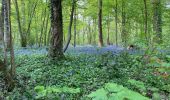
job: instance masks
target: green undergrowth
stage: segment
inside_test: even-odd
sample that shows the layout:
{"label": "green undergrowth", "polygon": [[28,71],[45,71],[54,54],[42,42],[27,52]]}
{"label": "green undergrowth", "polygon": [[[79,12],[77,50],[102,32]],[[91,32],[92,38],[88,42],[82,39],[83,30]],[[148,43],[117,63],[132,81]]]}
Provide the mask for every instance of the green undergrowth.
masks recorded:
{"label": "green undergrowth", "polygon": [[[169,90],[169,78],[164,78],[160,76],[153,74],[155,69],[153,66],[147,67],[149,66],[144,66],[140,55],[137,56],[126,53],[121,53],[118,55],[114,55],[110,53],[106,53],[101,55],[87,55],[83,54],[77,55],[65,55],[65,59],[58,61],[52,61],[43,55],[19,56],[16,57],[17,71],[16,88],[11,92],[4,91],[0,92],[1,95],[10,100],[14,99],[15,100],[25,99],[32,100],[36,99],[41,100],[58,100],[62,99],[71,100],[80,100],[78,99],[87,100],[91,100],[88,95],[97,90],[102,88],[107,83],[112,83],[118,85],[120,85],[125,88],[125,91],[131,91],[128,93],[137,93],[143,96],[150,98],[168,98]],[[100,99],[93,99],[96,100],[102,100]],[[126,100],[131,100],[130,98]],[[168,62],[169,61],[165,59]]]}

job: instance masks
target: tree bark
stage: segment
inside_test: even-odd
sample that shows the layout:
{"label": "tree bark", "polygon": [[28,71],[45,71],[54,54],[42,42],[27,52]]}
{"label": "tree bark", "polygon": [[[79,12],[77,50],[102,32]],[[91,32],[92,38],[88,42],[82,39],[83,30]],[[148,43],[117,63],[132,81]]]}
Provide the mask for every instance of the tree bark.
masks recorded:
{"label": "tree bark", "polygon": [[63,26],[62,11],[62,0],[50,0],[51,12],[51,23],[52,31],[51,42],[49,50],[49,57],[57,59],[59,59],[63,58],[64,54],[63,53]]}
{"label": "tree bark", "polygon": [[92,42],[92,37],[91,33],[92,35],[91,28],[91,20],[89,18],[88,27],[88,35],[87,33],[88,37],[88,44],[91,44]]}
{"label": "tree bark", "polygon": [[108,14],[107,27],[107,45],[110,45],[110,16]]}
{"label": "tree bark", "polygon": [[[4,68],[5,66],[4,71],[4,73],[7,86],[8,90],[8,91],[12,91],[15,85],[13,79],[15,76],[15,71],[14,56],[13,44],[12,40],[11,25],[10,11],[11,7],[11,1],[9,0],[2,0],[2,1],[4,8]],[[10,68],[8,68],[7,61],[7,51],[8,51],[7,49],[11,50],[10,51]]]}
{"label": "tree bark", "polygon": [[[47,16],[48,18],[47,14],[46,9],[47,8],[43,9],[42,13],[42,17],[41,21],[42,19],[41,32],[39,42],[39,47],[42,46],[43,42],[43,36],[45,33],[44,34],[45,24],[46,26],[45,22],[47,18],[48,20]],[[44,17],[44,18],[43,19],[43,17]]]}
{"label": "tree bark", "polygon": [[144,23],[145,23],[144,26],[145,38],[148,45],[149,40],[148,42],[148,34],[147,36],[148,28],[148,16],[147,18],[148,14],[147,8],[147,4],[146,0],[144,0],[144,18],[145,16],[144,20],[145,18]]}
{"label": "tree bark", "polygon": [[7,0],[3,0],[4,13],[3,17],[4,15],[4,38],[5,48],[8,48],[6,49],[10,48],[10,30],[9,17],[10,17],[9,14],[10,13],[9,10],[9,1]]}
{"label": "tree bark", "polygon": [[68,31],[68,37],[66,45],[64,48],[64,51],[65,53],[70,43],[71,39],[71,34],[72,28],[73,18],[75,6],[75,0],[72,0],[72,7],[71,11],[70,20]]}
{"label": "tree bark", "polygon": [[154,12],[153,19],[153,28],[154,32],[156,35],[156,41],[158,44],[162,43],[162,20],[161,5],[161,1],[159,0],[152,0],[153,8],[153,14]]}
{"label": "tree bark", "polygon": [[17,17],[18,27],[20,35],[21,41],[21,45],[23,48],[25,43],[23,43],[24,37],[22,33],[21,20],[19,19],[21,19],[18,5],[18,1],[16,0],[14,0],[15,6]]}
{"label": "tree bark", "polygon": [[49,20],[49,15],[46,20],[45,30],[44,35],[44,45],[47,46],[47,40],[48,32],[47,32],[48,30],[48,26],[49,22],[48,24]]}
{"label": "tree bark", "polygon": [[127,39],[126,26],[126,18],[125,5],[125,0],[122,0],[122,41],[125,48],[127,45]]}
{"label": "tree bark", "polygon": [[3,41],[3,22],[2,24],[3,20],[1,19],[3,19],[1,15],[0,18],[0,46],[2,41]]}
{"label": "tree bark", "polygon": [[116,26],[115,24],[116,28],[115,30],[116,32],[116,36],[115,34],[116,40],[116,46],[118,46],[118,10],[117,12],[118,8],[118,4],[117,0],[116,0],[116,4],[115,13],[115,22]]}
{"label": "tree bark", "polygon": [[99,47],[102,47],[103,45],[103,39],[102,26],[102,0],[98,0],[99,5],[97,6],[99,6],[98,19],[98,23],[99,37]]}
{"label": "tree bark", "polygon": [[77,14],[76,9],[76,2],[75,4],[75,8],[74,11],[75,9],[74,14],[74,47],[76,47],[76,36],[77,38],[76,34],[77,36],[77,31],[76,27],[77,23],[77,17],[76,12]]}

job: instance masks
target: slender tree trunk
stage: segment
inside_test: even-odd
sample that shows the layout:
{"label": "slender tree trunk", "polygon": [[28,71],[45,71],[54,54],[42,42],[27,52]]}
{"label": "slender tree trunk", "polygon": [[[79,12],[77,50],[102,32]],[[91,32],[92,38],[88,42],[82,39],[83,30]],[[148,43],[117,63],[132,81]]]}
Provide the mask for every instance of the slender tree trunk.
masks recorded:
{"label": "slender tree trunk", "polygon": [[125,47],[127,46],[127,39],[126,26],[126,16],[125,13],[126,15],[125,10],[125,2],[126,1],[122,0],[122,41]]}
{"label": "slender tree trunk", "polygon": [[[26,47],[27,45],[27,39],[26,26],[26,19],[25,6],[25,1],[23,0],[21,0],[21,23],[22,27],[22,31],[21,35],[22,33],[21,38],[21,47]],[[19,15],[18,18],[20,18]],[[19,14],[19,11],[18,12]],[[20,25],[20,27],[21,27],[21,26]]]}
{"label": "slender tree trunk", "polygon": [[[14,57],[14,53],[12,41],[11,25],[10,10],[11,5],[11,1],[9,0],[2,0],[2,1],[4,8],[4,65],[5,67],[4,72],[6,80],[6,84],[7,84],[8,91],[12,91],[15,85],[13,79],[15,76],[15,72]],[[7,51],[8,51],[7,49],[11,50],[10,51],[10,57],[11,55],[10,64],[11,64],[10,69],[6,66],[8,66],[7,63]]]}
{"label": "slender tree trunk", "polygon": [[52,34],[52,30],[51,25],[48,32],[47,40],[47,44],[50,45],[50,38]]}
{"label": "slender tree trunk", "polygon": [[83,44],[85,44],[85,28],[83,28]]}
{"label": "slender tree trunk", "polygon": [[159,0],[152,0],[153,8],[154,15],[153,16],[153,28],[154,32],[156,35],[156,42],[160,44],[162,41],[162,20],[161,5],[161,1]]}
{"label": "slender tree trunk", "polygon": [[68,37],[66,45],[64,48],[64,53],[66,51],[70,43],[71,39],[71,32],[72,28],[73,18],[75,6],[75,0],[72,0],[72,7],[71,11],[70,20],[68,31]]}
{"label": "slender tree trunk", "polygon": [[62,11],[62,0],[50,0],[51,12],[51,19],[52,33],[51,42],[49,50],[49,57],[53,58],[54,60],[54,58],[59,59],[63,58],[64,54],[63,53],[63,26]]}
{"label": "slender tree trunk", "polygon": [[107,25],[107,45],[110,45],[110,16],[108,16]]}
{"label": "slender tree trunk", "polygon": [[91,44],[92,40],[92,38],[91,33],[92,35],[91,30],[91,23],[90,25],[91,21],[90,23],[91,20],[89,18],[88,29],[88,44]]}
{"label": "slender tree trunk", "polygon": [[94,19],[94,26],[95,24],[94,29],[94,44],[98,44],[96,42],[96,36],[97,30],[97,26],[96,22],[97,24],[97,19]]}
{"label": "slender tree trunk", "polygon": [[0,20],[0,45],[3,40],[3,20],[4,22],[3,17],[3,6],[1,7]]}
{"label": "slender tree trunk", "polygon": [[147,36],[148,28],[148,16],[147,18],[148,14],[147,7],[147,2],[148,1],[144,0],[144,14],[145,18],[144,23],[145,21],[145,25],[144,28],[145,26],[144,30],[145,34],[145,38],[148,45],[148,34]]}
{"label": "slender tree trunk", "polygon": [[3,4],[4,10],[4,38],[5,48],[8,48],[6,49],[10,48],[10,31],[9,18],[9,1],[8,0],[4,0]]}
{"label": "slender tree trunk", "polygon": [[103,45],[103,39],[102,26],[102,0],[98,0],[99,6],[98,19],[98,23],[99,37],[99,47],[102,47]]}
{"label": "slender tree trunk", "polygon": [[[46,17],[48,17],[46,11],[46,7],[45,10],[42,11],[43,14],[41,15],[45,17],[44,18],[42,18],[41,33],[40,36],[40,41],[39,39],[40,43],[39,41],[39,47],[42,46],[43,42],[43,32],[45,35],[44,31],[45,27],[45,22],[47,18]],[[44,12],[43,13],[43,11],[44,11]]]}
{"label": "slender tree trunk", "polygon": [[115,22],[116,30],[115,28],[116,34],[115,38],[116,36],[116,46],[118,46],[118,10],[117,12],[118,8],[118,4],[117,0],[116,0],[116,4],[115,13]]}
{"label": "slender tree trunk", "polygon": [[39,0],[37,0],[33,5],[32,10],[31,8],[31,12],[29,16],[30,16],[28,21],[28,25],[26,29],[26,33],[25,31],[26,35],[26,46],[27,44],[27,38],[31,37],[30,36],[30,31],[33,18],[35,15],[35,13]]}
{"label": "slender tree trunk", "polygon": [[[36,29],[35,33],[36,31],[35,35],[36,33],[35,40],[36,38],[35,42],[36,40],[36,45],[37,47],[39,43],[37,42],[39,42],[38,39],[39,41],[38,37],[39,39],[38,28],[36,28]],[[38,21],[38,17],[35,18],[35,23],[33,23],[37,26],[35,27],[38,27],[39,26],[37,22]]]}
{"label": "slender tree trunk", "polygon": [[75,4],[75,8],[74,11],[75,9],[74,14],[74,47],[76,47],[76,38],[77,32],[76,27],[77,23],[76,20],[77,22],[77,17],[76,12],[77,14],[76,9],[76,2]]}
{"label": "slender tree trunk", "polygon": [[[80,42],[81,37],[80,39],[80,34],[78,34],[79,32],[79,30],[76,34],[76,38],[77,36],[76,41],[76,45],[78,45],[82,42]],[[78,25],[78,24],[77,23],[77,25]]]}
{"label": "slender tree trunk", "polygon": [[[86,32],[85,31],[85,27],[83,27],[83,46],[85,43],[85,36]],[[83,16],[83,22],[85,22],[85,18]]]}
{"label": "slender tree trunk", "polygon": [[47,32],[49,19],[49,15],[46,20],[45,28],[44,37],[44,44],[46,47],[47,43],[47,37],[48,33]]}
{"label": "slender tree trunk", "polygon": [[24,42],[23,44],[24,38],[24,36],[22,32],[21,21],[20,22],[21,17],[20,19],[20,14],[18,5],[18,1],[16,0],[14,0],[16,12],[17,16],[16,14],[17,17],[18,27],[20,35],[21,41],[21,46],[24,47]]}

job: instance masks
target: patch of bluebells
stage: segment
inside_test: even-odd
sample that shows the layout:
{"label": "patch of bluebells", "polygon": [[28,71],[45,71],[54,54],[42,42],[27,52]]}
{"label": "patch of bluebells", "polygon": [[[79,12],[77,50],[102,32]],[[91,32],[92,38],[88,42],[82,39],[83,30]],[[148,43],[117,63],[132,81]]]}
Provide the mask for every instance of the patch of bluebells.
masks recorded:
{"label": "patch of bluebells", "polygon": [[66,53],[81,54],[101,54],[109,52],[113,52],[111,53],[116,54],[122,51],[123,49],[123,48],[112,45],[114,46],[110,46],[103,47],[99,48],[101,47],[86,45],[88,46],[78,46],[74,48],[75,47],[69,47]]}
{"label": "patch of bluebells", "polygon": [[33,54],[38,55],[46,55],[47,53],[47,52],[45,48],[19,48],[14,50],[16,56],[17,55],[35,55]]}
{"label": "patch of bluebells", "polygon": [[[77,46],[75,47],[69,46],[68,51],[67,49],[66,54],[76,54],[74,55],[81,54],[91,54],[89,55],[96,54],[94,55],[103,54],[109,52],[114,54],[118,54],[123,51],[124,51],[124,48],[113,45],[109,46],[102,47],[87,45],[83,46]],[[15,55],[47,55],[48,51],[46,48],[48,47],[28,47],[26,48],[16,48],[15,51]],[[132,53],[135,51],[130,51],[128,52]]]}

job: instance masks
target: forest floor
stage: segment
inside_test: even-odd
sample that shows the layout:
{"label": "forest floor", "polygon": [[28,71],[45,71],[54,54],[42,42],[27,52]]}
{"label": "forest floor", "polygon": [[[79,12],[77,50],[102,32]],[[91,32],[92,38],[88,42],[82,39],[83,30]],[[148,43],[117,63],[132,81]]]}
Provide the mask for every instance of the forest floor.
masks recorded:
{"label": "forest floor", "polygon": [[[168,54],[163,54],[158,51],[158,53],[150,55],[152,62],[148,64],[145,63],[145,59],[143,59],[143,51],[130,51],[126,52],[120,47],[113,46],[109,46],[101,48],[90,46],[79,46],[75,48],[71,46],[65,54],[65,59],[56,62],[56,61],[51,62],[46,55],[47,55],[47,50],[45,47],[39,48],[15,48],[15,59],[17,67],[17,75],[16,88],[11,92],[7,92],[3,81],[1,76],[0,83],[0,96],[3,96],[5,98],[17,100],[32,100],[36,99],[45,100],[89,100],[88,97],[96,98],[100,98],[101,94],[106,94],[104,91],[104,93],[100,90],[95,94],[88,96],[92,92],[102,88],[105,84],[110,82],[115,84],[122,85],[127,88],[143,96],[145,96],[154,100],[168,100],[170,91],[170,80],[169,75],[170,71],[169,67],[170,63],[170,58]],[[131,95],[121,98],[132,98],[133,94],[132,92],[129,92]],[[135,96],[134,98],[129,100],[136,100]],[[146,99],[137,99],[140,100],[148,100]],[[102,98],[106,95],[102,95]],[[100,100],[106,100],[102,99]]]}
{"label": "forest floor", "polygon": [[[122,47],[112,46],[108,46],[100,48],[100,47],[88,45],[89,46],[83,46],[71,47],[70,46],[66,52],[66,54],[100,54],[104,53],[111,52],[114,54],[116,54],[120,53],[123,49]],[[18,55],[36,55],[34,54],[39,55],[43,55],[45,54],[46,56],[47,52],[47,47],[29,47],[27,48],[16,48],[15,50],[15,54]]]}

